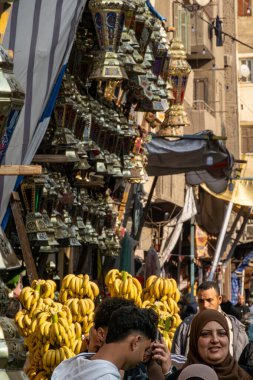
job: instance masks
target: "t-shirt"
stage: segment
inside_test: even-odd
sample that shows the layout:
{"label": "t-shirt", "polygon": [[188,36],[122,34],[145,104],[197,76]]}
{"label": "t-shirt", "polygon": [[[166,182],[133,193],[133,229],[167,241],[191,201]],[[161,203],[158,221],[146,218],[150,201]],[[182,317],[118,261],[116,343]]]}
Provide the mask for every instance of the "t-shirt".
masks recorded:
{"label": "t-shirt", "polygon": [[119,380],[121,379],[119,370],[114,364],[106,360],[97,359],[93,360],[89,360],[86,353],[82,353],[74,357],[66,360],[65,360],[58,365],[55,369],[52,375],[51,380],[110,380]]}

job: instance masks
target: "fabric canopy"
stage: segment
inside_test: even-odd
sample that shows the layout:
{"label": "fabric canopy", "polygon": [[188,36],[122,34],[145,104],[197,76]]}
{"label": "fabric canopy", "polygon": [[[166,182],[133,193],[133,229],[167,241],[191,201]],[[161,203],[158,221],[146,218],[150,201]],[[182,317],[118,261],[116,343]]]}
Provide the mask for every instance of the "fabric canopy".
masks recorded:
{"label": "fabric canopy", "polygon": [[241,157],[246,161],[242,166],[240,173],[240,179],[236,179],[232,181],[232,190],[227,189],[227,190],[218,195],[213,193],[210,188],[208,188],[204,185],[202,187],[212,195],[218,198],[228,202],[232,201],[235,205],[242,206],[253,207],[253,154],[246,154]]}
{"label": "fabric canopy", "polygon": [[[0,164],[18,164],[25,165],[30,164],[45,134],[67,64],[78,24],[87,0],[20,0],[13,4],[3,42],[4,47],[14,51],[14,73],[16,78],[20,83],[26,95],[25,102],[14,132],[8,146],[4,160]],[[8,216],[7,208],[9,201],[10,195],[18,182],[16,176],[0,176],[0,221],[4,230],[7,224]]]}
{"label": "fabric canopy", "polygon": [[204,182],[212,192],[219,193],[225,191],[233,166],[233,158],[222,142],[215,139],[212,131],[204,131],[200,133],[175,140],[172,141],[161,137],[153,137],[150,143],[146,144],[146,148],[148,152],[148,159],[147,172],[149,176],[162,176],[182,173],[186,173],[186,182],[190,185],[198,185]]}

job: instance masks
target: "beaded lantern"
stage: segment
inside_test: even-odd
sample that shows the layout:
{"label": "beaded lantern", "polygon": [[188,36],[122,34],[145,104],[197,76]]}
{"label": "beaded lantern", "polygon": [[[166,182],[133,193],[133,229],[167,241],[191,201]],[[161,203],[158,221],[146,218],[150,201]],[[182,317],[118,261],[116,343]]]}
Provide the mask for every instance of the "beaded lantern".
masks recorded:
{"label": "beaded lantern", "polygon": [[189,121],[183,105],[184,97],[188,78],[191,71],[191,68],[186,59],[186,53],[183,45],[181,41],[177,39],[173,39],[171,46],[171,54],[170,61],[168,69],[168,75],[167,80],[172,86],[172,91],[174,98],[171,102],[171,105],[165,114],[165,118],[160,128],[159,135],[164,136],[172,134],[178,135],[183,133],[183,128],[188,125],[189,125]]}

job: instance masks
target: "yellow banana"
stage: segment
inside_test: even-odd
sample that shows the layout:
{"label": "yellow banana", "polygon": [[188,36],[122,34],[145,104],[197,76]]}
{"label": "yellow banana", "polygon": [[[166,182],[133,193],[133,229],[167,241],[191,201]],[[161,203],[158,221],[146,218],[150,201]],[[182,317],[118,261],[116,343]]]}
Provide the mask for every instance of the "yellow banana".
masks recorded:
{"label": "yellow banana", "polygon": [[58,366],[59,365],[61,361],[61,357],[60,354],[59,349],[56,349],[55,352],[55,365]]}
{"label": "yellow banana", "polygon": [[137,291],[140,295],[142,292],[142,288],[141,284],[137,278],[133,277],[132,280],[137,289]]}
{"label": "yellow banana", "polygon": [[160,299],[160,295],[159,288],[161,280],[161,278],[157,278],[157,279],[154,284],[154,286],[153,295],[157,298],[155,299]]}
{"label": "yellow banana", "polygon": [[174,294],[177,288],[177,283],[174,278],[171,278],[169,279],[171,284],[172,284],[172,296]]}
{"label": "yellow banana", "polygon": [[174,294],[174,297],[173,297],[176,303],[178,303],[180,299],[181,295],[179,290],[178,289],[177,287],[176,290]]}
{"label": "yellow banana", "polygon": [[93,292],[94,298],[96,298],[99,294],[99,288],[95,282],[90,281],[90,285]]}
{"label": "yellow banana", "polygon": [[151,305],[151,304],[149,300],[145,300],[142,304],[142,308],[146,308],[146,307]]}
{"label": "yellow banana", "polygon": [[79,323],[75,323],[74,325],[75,329],[75,333],[76,339],[80,339],[82,336],[82,332],[81,325]]}
{"label": "yellow banana", "polygon": [[55,350],[51,350],[50,365],[51,370],[52,370],[54,369],[56,365],[55,360],[56,356],[55,354]]}
{"label": "yellow banana", "polygon": [[66,359],[65,351],[64,351],[63,347],[60,347],[59,351],[61,360],[62,361]]}
{"label": "yellow banana", "polygon": [[80,299],[79,304],[80,314],[84,317],[87,313],[87,309],[88,305],[85,301],[84,299]]}
{"label": "yellow banana", "polygon": [[119,295],[120,291],[120,286],[122,282],[122,280],[120,279],[115,279],[114,284],[114,288],[117,295]]}
{"label": "yellow banana", "polygon": [[73,301],[71,307],[72,305],[72,310],[75,315],[78,315],[79,313],[79,300],[80,299],[77,298],[73,299]]}
{"label": "yellow banana", "polygon": [[126,280],[128,281],[126,293],[127,293],[129,296],[131,292],[131,288],[132,289],[134,285],[133,286],[133,281],[132,277],[130,277]]}
{"label": "yellow banana", "polygon": [[76,294],[76,286],[75,288],[76,282],[76,278],[74,274],[69,283],[69,290],[70,290],[74,293],[72,294]]}
{"label": "yellow banana", "polygon": [[74,276],[75,278],[75,275],[73,274],[69,274],[65,276],[62,281],[62,288],[69,288],[70,281],[71,281]]}
{"label": "yellow banana", "polygon": [[84,289],[89,282],[89,275],[88,274],[84,274],[83,279],[83,283],[82,287],[84,287]]}
{"label": "yellow banana", "polygon": [[154,281],[158,278],[157,277],[156,275],[152,275],[148,277],[146,281],[146,288],[149,289]]}

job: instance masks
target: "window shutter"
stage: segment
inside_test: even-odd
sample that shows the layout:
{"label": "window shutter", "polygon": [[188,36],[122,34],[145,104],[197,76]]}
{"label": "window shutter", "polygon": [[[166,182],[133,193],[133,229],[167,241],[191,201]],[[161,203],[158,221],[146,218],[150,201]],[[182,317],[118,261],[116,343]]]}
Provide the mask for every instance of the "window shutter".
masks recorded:
{"label": "window shutter", "polygon": [[180,39],[184,46],[187,54],[191,54],[191,39],[190,41],[191,35],[190,16],[189,12],[185,9],[179,4],[174,2],[173,7],[173,18],[174,26],[176,29],[176,36]]}

